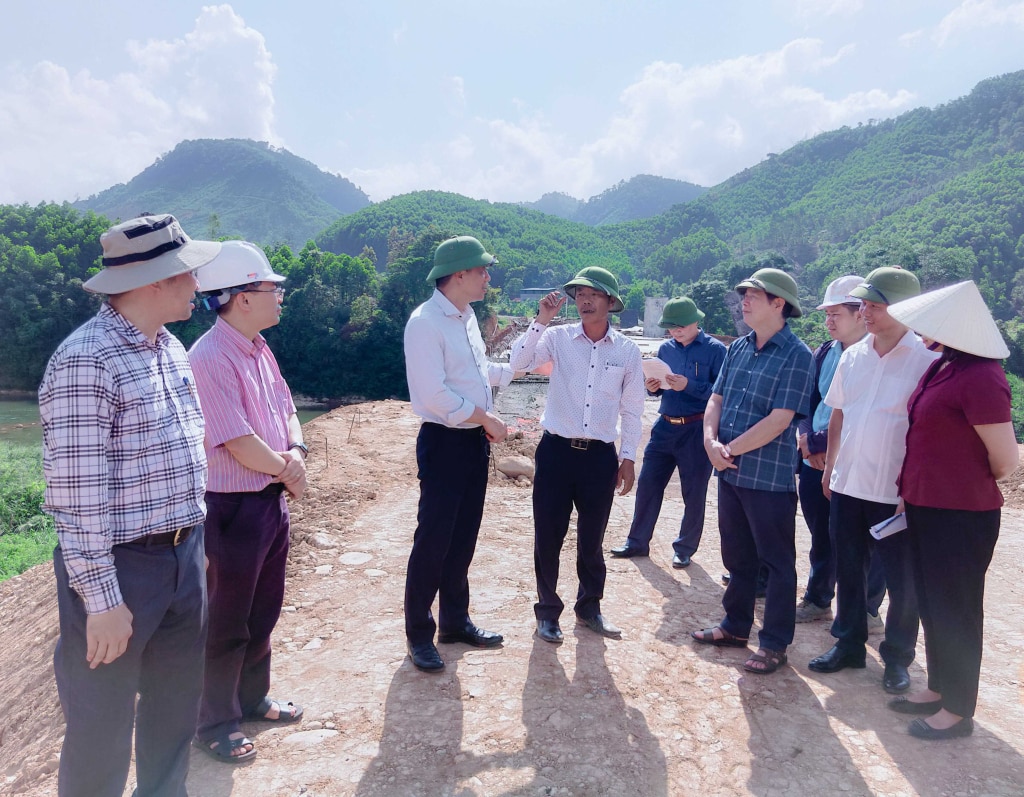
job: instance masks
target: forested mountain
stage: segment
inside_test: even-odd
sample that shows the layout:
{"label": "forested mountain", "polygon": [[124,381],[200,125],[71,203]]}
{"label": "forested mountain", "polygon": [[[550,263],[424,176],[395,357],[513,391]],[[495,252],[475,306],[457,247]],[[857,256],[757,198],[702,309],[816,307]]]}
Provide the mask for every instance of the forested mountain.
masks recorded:
{"label": "forested mountain", "polygon": [[[825,282],[841,273],[865,274],[878,265],[899,264],[916,272],[927,290],[970,277],[978,282],[1012,346],[1008,370],[1024,375],[1024,180],[1024,71],[981,82],[968,96],[933,109],[918,109],[889,120],[825,133],[773,156],[693,199],[654,217],[594,226],[512,204],[492,203],[436,191],[415,192],[342,215],[332,204],[330,220],[318,224],[314,241],[295,255],[288,246],[271,246],[268,252],[290,278],[286,319],[274,333],[277,345],[290,352],[296,390],[328,398],[354,392],[367,396],[401,395],[401,329],[410,308],[430,290],[423,282],[435,243],[452,234],[475,234],[500,260],[492,270],[492,291],[481,311],[530,312],[516,301],[520,288],[558,286],[584,265],[604,265],[619,276],[627,308],[642,309],[646,296],[689,294],[702,306],[708,331],[735,331],[723,300],[734,284],[762,264],[793,271],[806,306],[816,306]],[[50,350],[94,306],[77,285],[96,264],[104,219],[78,215],[70,205],[0,208],[0,387],[34,387]],[[255,159],[266,157],[295,166],[300,160],[246,141],[222,154],[221,142],[187,142],[134,181],[156,192],[165,181],[158,169],[180,152],[195,149],[204,157],[186,159],[192,169],[165,176],[178,192],[199,185],[198,194],[248,198],[243,180],[222,171],[235,156],[251,178]],[[248,209],[235,205],[240,218],[280,220],[295,184],[282,178],[279,189],[269,189]],[[234,233],[221,209],[219,230],[201,215],[184,224],[194,236]],[[795,321],[794,328],[811,345],[825,338],[819,313]],[[294,220],[288,235],[249,230],[243,234],[264,244],[305,239]],[[145,201],[129,210],[186,212],[159,200],[159,194],[139,194]],[[1020,380],[1013,378],[1019,416],[1024,402]],[[612,195],[646,183],[638,179],[609,190]],[[547,197],[550,210],[571,197]],[[189,324],[181,333],[188,339],[196,330]]]}
{"label": "forested mountain", "polygon": [[120,184],[73,205],[78,208],[89,209],[113,219],[128,219],[142,212],[173,212],[193,237],[236,237],[268,244],[286,243],[299,248],[339,217],[370,205],[368,196],[344,177],[324,172],[310,162],[263,142],[239,139],[204,139],[184,141],[126,184]]}
{"label": "forested mountain", "polygon": [[525,207],[569,220],[596,226],[652,217],[665,212],[675,205],[688,202],[704,194],[708,189],[687,182],[649,175],[637,175],[583,202],[563,193],[547,193],[538,201],[520,203]]}

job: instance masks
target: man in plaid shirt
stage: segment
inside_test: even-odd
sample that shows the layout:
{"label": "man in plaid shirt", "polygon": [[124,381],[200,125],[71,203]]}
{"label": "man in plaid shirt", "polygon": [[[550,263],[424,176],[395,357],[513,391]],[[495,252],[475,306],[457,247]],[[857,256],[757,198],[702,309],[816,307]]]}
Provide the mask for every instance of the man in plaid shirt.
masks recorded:
{"label": "man in plaid shirt", "polygon": [[717,627],[691,633],[696,642],[746,648],[753,621],[758,572],[762,564],[768,572],[766,603],[758,651],[746,660],[745,670],[768,675],[787,662],[786,649],[793,639],[795,619],[795,516],[797,501],[795,474],[799,458],[795,432],[798,420],[808,414],[814,371],[811,351],[788,329],[787,318],[801,315],[795,280],[780,269],[765,268],[738,284],[744,320],[753,331],[733,342],[709,400],[704,417],[705,449],[719,477],[719,521],[722,557],[731,577],[722,601],[726,616]]}
{"label": "man in plaid shirt", "polygon": [[54,555],[61,634],[54,655],[55,678],[67,726],[60,761],[58,790],[61,797],[121,797],[126,783],[135,725],[138,794],[182,797],[201,691],[206,618],[203,533],[206,460],[203,447],[204,423],[184,347],[162,325],[190,318],[197,284],[192,272],[218,254],[220,243],[191,241],[172,215],[138,217],[113,227],[101,236],[104,269],[85,283],[86,289],[109,297],[96,316],[70,335],[50,358],[39,392],[44,448],[45,510],[54,517],[59,543]]}

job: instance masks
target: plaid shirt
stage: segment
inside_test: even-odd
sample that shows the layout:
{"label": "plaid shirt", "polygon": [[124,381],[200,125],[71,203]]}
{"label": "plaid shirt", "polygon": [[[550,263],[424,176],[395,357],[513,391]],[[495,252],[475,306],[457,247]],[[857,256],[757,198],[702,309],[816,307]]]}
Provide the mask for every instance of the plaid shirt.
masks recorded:
{"label": "plaid shirt", "polygon": [[203,522],[206,462],[203,446],[204,424],[187,356],[181,343],[162,327],[154,344],[107,303],[100,312],[68,337],[50,359],[39,390],[46,486],[44,510],[53,516],[72,588],[83,598],[88,614],[114,609],[122,602],[111,547],[151,534],[171,531]]}
{"label": "plaid shirt", "polygon": [[781,434],[760,448],[735,457],[736,468],[717,472],[720,478],[738,487],[779,492],[794,492],[799,455],[795,434],[798,419],[808,414],[814,375],[814,367],[811,352],[786,325],[758,351],[754,331],[734,341],[728,351],[725,363],[712,391],[723,397],[718,439],[727,445],[776,409],[792,410],[795,414],[791,423]]}

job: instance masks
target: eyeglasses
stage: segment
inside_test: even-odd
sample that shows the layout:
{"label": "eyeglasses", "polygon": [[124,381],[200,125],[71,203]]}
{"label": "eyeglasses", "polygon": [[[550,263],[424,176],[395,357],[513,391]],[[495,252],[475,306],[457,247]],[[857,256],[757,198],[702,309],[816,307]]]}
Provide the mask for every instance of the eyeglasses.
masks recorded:
{"label": "eyeglasses", "polygon": [[278,285],[270,289],[246,288],[236,291],[242,293],[274,293],[281,297],[285,296],[286,289],[282,286]]}

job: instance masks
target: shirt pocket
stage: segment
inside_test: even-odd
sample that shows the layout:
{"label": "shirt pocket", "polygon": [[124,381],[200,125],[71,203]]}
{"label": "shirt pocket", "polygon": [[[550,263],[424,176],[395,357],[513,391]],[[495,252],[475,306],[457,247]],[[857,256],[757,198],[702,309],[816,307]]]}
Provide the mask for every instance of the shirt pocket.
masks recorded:
{"label": "shirt pocket", "polygon": [[625,368],[622,366],[610,365],[605,365],[602,372],[599,387],[599,394],[603,397],[617,400],[620,398],[625,375]]}

